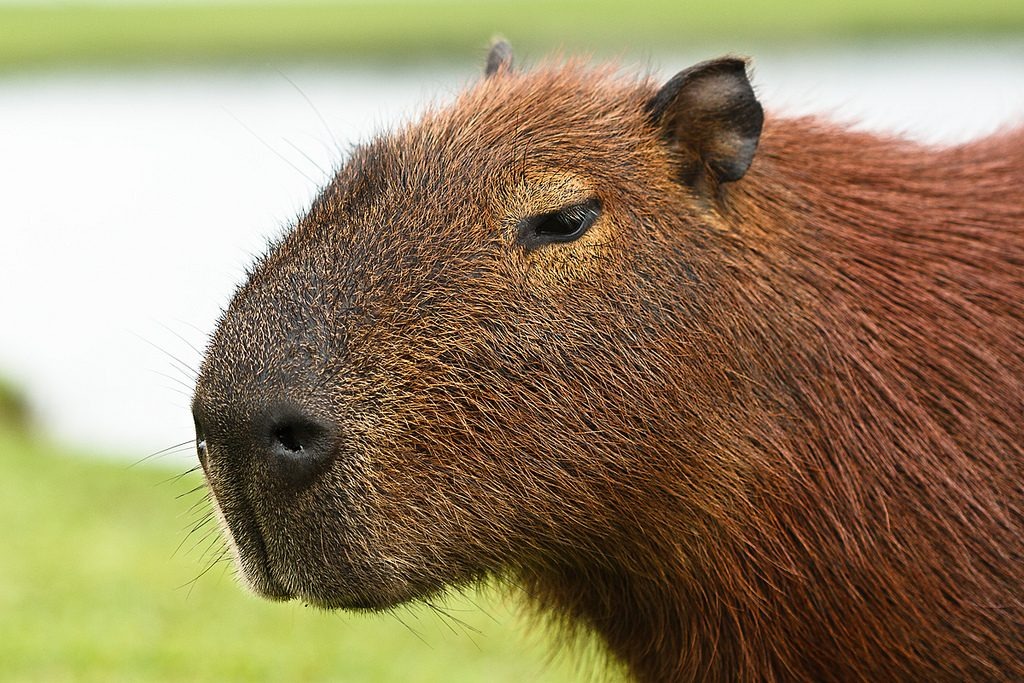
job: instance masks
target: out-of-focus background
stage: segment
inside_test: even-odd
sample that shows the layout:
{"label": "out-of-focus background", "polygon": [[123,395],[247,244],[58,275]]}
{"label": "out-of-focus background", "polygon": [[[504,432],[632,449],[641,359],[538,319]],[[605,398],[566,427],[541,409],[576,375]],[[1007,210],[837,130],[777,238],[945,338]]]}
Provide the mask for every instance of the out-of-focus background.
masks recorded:
{"label": "out-of-focus background", "polygon": [[207,512],[191,444],[190,388],[207,335],[249,262],[299,215],[354,144],[478,79],[491,35],[504,34],[526,66],[554,51],[588,54],[665,77],[696,61],[728,52],[752,56],[756,89],[770,114],[817,112],[862,128],[898,133],[932,144],[955,144],[1024,121],[1024,3],[1016,0],[935,0],[642,2],[511,0],[350,0],[343,2],[0,2],[0,528],[0,680],[332,680],[377,681],[572,680],[593,671],[587,656],[549,660],[545,632],[518,615],[515,597],[484,592],[378,617],[318,613],[300,605],[259,603],[236,586],[227,563],[212,563],[221,546],[210,524],[189,532]]}

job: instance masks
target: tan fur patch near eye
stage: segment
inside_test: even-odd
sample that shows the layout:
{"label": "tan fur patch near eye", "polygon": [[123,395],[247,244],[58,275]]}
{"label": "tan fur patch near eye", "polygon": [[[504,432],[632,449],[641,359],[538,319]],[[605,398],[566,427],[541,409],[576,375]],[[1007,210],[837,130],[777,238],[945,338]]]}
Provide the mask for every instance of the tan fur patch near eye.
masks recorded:
{"label": "tan fur patch near eye", "polygon": [[601,214],[582,236],[572,241],[548,244],[527,251],[520,244],[520,232],[523,221],[587,202],[597,196],[593,183],[586,177],[571,172],[550,171],[532,173],[497,199],[503,209],[503,230],[510,245],[516,245],[514,257],[525,272],[531,284],[538,285],[567,284],[593,276],[593,272],[608,256],[608,246],[615,226],[606,208],[602,208]]}

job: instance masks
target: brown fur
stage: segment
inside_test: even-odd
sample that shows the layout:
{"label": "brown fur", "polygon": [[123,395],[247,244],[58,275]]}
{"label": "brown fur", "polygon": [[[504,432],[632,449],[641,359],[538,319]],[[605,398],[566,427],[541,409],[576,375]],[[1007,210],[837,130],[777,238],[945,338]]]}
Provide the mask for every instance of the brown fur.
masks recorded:
{"label": "brown fur", "polygon": [[[380,609],[492,576],[518,584],[536,606],[575,629],[595,632],[636,678],[647,681],[890,680],[1024,680],[1024,129],[950,149],[934,149],[808,119],[767,118],[754,163],[739,181],[697,189],[679,181],[680,152],[669,149],[645,111],[655,85],[570,63],[518,74],[505,68],[422,120],[360,148],[293,231],[263,259],[233,300],[211,343],[193,405],[209,451],[203,463],[249,582],[260,593],[334,607]],[[251,415],[282,399],[331,426],[332,461],[307,487],[285,488],[248,439]],[[518,221],[597,194],[604,207],[598,223],[576,242],[525,250],[514,242]]]}

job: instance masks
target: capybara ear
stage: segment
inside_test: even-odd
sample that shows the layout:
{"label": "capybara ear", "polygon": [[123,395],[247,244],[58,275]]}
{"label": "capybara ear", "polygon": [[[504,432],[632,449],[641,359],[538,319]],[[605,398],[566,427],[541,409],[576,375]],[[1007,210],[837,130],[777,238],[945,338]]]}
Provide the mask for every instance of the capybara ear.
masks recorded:
{"label": "capybara ear", "polygon": [[679,177],[689,185],[707,190],[707,182],[724,183],[741,179],[752,162],[762,129],[764,111],[756,98],[746,74],[747,61],[736,58],[721,58],[700,63],[678,73],[648,102],[648,110],[654,123],[680,162]]}
{"label": "capybara ear", "polygon": [[485,77],[489,78],[502,71],[511,72],[513,64],[513,52],[510,44],[505,40],[501,38],[495,38],[492,41],[490,50],[486,61],[485,72]]}

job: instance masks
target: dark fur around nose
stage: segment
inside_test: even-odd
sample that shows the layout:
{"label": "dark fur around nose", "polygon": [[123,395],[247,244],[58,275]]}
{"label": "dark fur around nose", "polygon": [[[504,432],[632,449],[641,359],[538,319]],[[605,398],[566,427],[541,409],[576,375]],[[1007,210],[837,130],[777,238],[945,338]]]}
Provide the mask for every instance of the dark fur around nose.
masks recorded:
{"label": "dark fur around nose", "polygon": [[301,487],[310,484],[317,475],[329,466],[335,455],[333,431],[328,425],[296,407],[288,405],[271,406],[253,421],[253,427],[258,457],[262,456],[272,475],[284,486]]}

